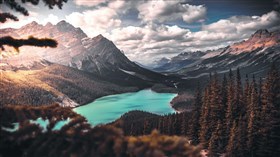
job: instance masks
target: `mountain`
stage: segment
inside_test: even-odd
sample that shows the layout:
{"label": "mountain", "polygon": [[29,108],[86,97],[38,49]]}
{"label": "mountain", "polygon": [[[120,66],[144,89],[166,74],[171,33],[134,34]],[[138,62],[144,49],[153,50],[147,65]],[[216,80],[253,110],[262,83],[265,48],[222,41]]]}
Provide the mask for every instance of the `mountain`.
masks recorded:
{"label": "mountain", "polygon": [[138,90],[137,88],[125,87],[121,86],[105,81],[101,78],[92,74],[66,66],[48,62],[49,61],[40,61],[26,67],[22,66],[16,67],[6,65],[1,67],[1,74],[0,91],[1,95],[0,106],[9,104],[14,105],[30,105],[34,106],[47,105],[57,103],[63,106],[68,106],[73,107],[86,104],[100,97],[112,94],[115,94],[127,92],[132,92]]}
{"label": "mountain", "polygon": [[0,29],[1,36],[11,35],[16,38],[25,38],[31,35],[35,37],[45,37],[54,39],[58,41],[58,48],[44,48],[30,47],[26,46],[20,49],[20,53],[16,56],[5,58],[3,59],[3,63],[9,65],[16,66],[33,64],[34,61],[45,60],[54,63],[71,67],[91,73],[109,82],[116,83],[125,86],[134,86],[142,88],[146,88],[151,86],[155,83],[165,83],[169,81],[168,77],[141,67],[128,59],[114,44],[113,42],[100,35],[90,39],[80,28],[76,28],[65,21],[61,21],[55,25],[48,23],[44,26],[34,22],[26,25],[18,29]]}
{"label": "mountain", "polygon": [[147,66],[151,67],[155,69],[155,68],[160,67],[170,62],[170,59],[169,59],[165,57],[162,58],[158,60],[156,60],[151,64]]}
{"label": "mountain", "polygon": [[157,66],[153,68],[151,69],[158,72],[172,72],[180,70],[183,67],[190,66],[194,64],[201,59],[202,56],[206,54],[205,53],[200,51],[196,51],[198,52],[185,52],[178,55],[170,59],[164,58],[161,59],[157,61],[156,60]]}
{"label": "mountain", "polygon": [[262,29],[263,30],[259,30],[254,34],[247,40],[231,45],[224,53],[228,53],[237,55],[246,52],[250,52],[254,51],[258,49],[262,49],[274,46],[279,45],[280,35],[280,31],[270,32],[268,30]]}
{"label": "mountain", "polygon": [[232,69],[236,69],[239,67],[244,74],[254,74],[262,76],[266,73],[272,63],[280,64],[280,31],[269,32],[268,30],[258,30],[248,39],[228,46],[217,50],[203,52],[183,53],[171,59],[171,62],[155,69],[155,70],[163,72],[170,72],[174,74],[181,75],[185,79],[190,80],[200,78],[204,78],[208,76],[210,72],[226,73],[230,68]]}

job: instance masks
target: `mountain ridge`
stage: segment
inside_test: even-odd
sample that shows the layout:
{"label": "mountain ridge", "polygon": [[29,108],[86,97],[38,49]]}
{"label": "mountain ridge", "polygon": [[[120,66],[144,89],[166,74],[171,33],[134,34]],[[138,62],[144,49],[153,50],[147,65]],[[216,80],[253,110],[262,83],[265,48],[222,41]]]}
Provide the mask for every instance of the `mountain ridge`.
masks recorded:
{"label": "mountain ridge", "polygon": [[150,87],[155,83],[168,83],[169,81],[168,77],[141,67],[128,59],[117,47],[114,43],[103,36],[101,34],[93,38],[89,38],[80,28],[77,28],[63,20],[54,25],[48,23],[45,25],[41,25],[36,22],[32,22],[18,29],[13,29],[12,33],[9,29],[0,30],[2,32],[1,36],[5,36],[9,35],[23,38],[31,35],[35,37],[45,37],[55,39],[58,43],[58,47],[53,49],[49,48],[41,48],[24,46],[20,50],[20,54],[7,58],[3,58],[3,63],[15,66],[19,66],[29,64],[35,61],[44,60],[50,61],[50,62],[71,67],[97,75],[110,82],[128,86],[136,86],[142,88],[146,88]]}
{"label": "mountain ridge", "polygon": [[[270,55],[277,54],[279,50],[280,40],[280,31],[278,30],[271,32],[265,29],[260,29],[262,30],[258,30],[247,39],[239,42],[234,43],[231,45],[215,50],[210,50],[202,52],[198,51],[199,52],[185,52],[178,55],[170,59],[169,63],[163,65],[152,69],[159,72],[174,73],[181,74],[186,76],[195,71],[196,74],[188,77],[198,77],[200,69],[204,69],[202,73],[206,72],[205,69],[213,69],[216,65],[219,66],[224,66],[228,69],[235,68],[239,66],[242,67],[246,65],[245,62],[253,58],[262,60],[261,58],[268,63],[270,63],[269,58]],[[276,58],[273,60],[278,61],[278,59]],[[239,64],[242,60],[244,62]],[[237,58],[240,58],[239,62]],[[211,70],[207,70],[208,73]]]}

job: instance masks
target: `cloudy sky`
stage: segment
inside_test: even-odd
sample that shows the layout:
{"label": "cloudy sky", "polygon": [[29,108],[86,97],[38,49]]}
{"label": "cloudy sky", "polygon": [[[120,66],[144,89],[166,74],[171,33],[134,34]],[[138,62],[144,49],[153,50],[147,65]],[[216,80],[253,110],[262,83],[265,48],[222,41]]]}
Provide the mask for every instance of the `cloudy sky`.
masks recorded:
{"label": "cloudy sky", "polygon": [[[164,57],[172,57],[182,52],[214,49],[226,46],[234,42],[246,39],[258,29],[267,29],[272,31],[280,28],[280,0],[72,0],[64,5],[62,10],[58,9],[50,10],[42,4],[37,6],[25,5],[30,11],[30,16],[26,17],[19,15],[20,22],[8,22],[0,25],[0,28],[11,27],[19,27],[33,21],[43,24],[50,22],[55,24],[61,20],[65,20],[76,27],[80,27],[89,37],[94,37],[100,34],[113,41],[119,49],[123,50],[126,55],[132,60],[145,64],[151,63],[155,60]],[[0,10],[6,10],[6,8],[0,8]]]}

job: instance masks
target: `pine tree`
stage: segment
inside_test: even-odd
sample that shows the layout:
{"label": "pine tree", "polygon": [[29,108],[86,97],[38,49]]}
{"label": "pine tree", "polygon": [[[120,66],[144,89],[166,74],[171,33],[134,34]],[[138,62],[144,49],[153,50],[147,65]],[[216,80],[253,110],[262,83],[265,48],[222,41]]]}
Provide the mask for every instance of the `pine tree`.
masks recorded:
{"label": "pine tree", "polygon": [[222,110],[221,114],[222,124],[225,124],[226,123],[225,119],[226,121],[226,113],[225,115],[227,108],[227,104],[228,90],[227,91],[228,81],[226,75],[224,75],[221,92],[222,100],[222,106],[221,110]]}
{"label": "pine tree", "polygon": [[188,125],[186,115],[187,114],[185,111],[183,114],[182,112],[182,116],[181,119],[182,117],[181,131],[181,135],[187,135],[187,130],[188,126],[186,125]]}
{"label": "pine tree", "polygon": [[255,82],[253,81],[251,85],[251,90],[252,88],[250,95],[250,100],[247,111],[248,119],[248,125],[247,132],[248,130],[247,141],[247,148],[250,156],[255,156],[256,151],[257,149],[256,140],[257,142],[258,132],[258,127],[257,122],[259,113],[257,112],[259,111],[258,106],[258,95],[255,87]]}
{"label": "pine tree", "polygon": [[[227,102],[226,119],[226,135],[229,135],[231,130],[234,119],[233,115],[235,110],[234,101],[235,90],[234,89],[234,76],[231,69],[230,68],[229,77],[227,88],[228,93],[227,98]],[[226,139],[229,140],[229,138]]]}
{"label": "pine tree", "polygon": [[145,119],[144,121],[143,132],[144,135],[149,134],[151,130],[151,126],[149,125],[151,125],[149,121],[150,120]]}
{"label": "pine tree", "polygon": [[199,84],[198,83],[197,91],[196,89],[196,94],[194,104],[194,108],[192,112],[192,117],[190,123],[188,134],[189,138],[192,140],[192,144],[197,145],[199,142],[199,134],[200,126],[198,122],[199,122],[200,115],[202,104],[202,99],[201,92]]}
{"label": "pine tree", "polygon": [[233,119],[238,119],[241,114],[241,111],[243,111],[244,106],[242,102],[243,93],[241,80],[240,71],[238,67],[237,69],[236,80],[236,84],[234,90],[235,90],[234,99],[233,117]]}
{"label": "pine tree", "polygon": [[237,141],[236,145],[237,149],[237,152],[235,152],[235,155],[239,157],[245,157],[247,152],[246,148],[247,134],[247,123],[245,119],[245,116],[240,115],[238,121],[238,126],[236,134]]}
{"label": "pine tree", "polygon": [[[219,84],[218,76],[217,73],[215,73],[211,85],[210,101],[209,108],[209,122],[208,124],[210,133],[208,134],[212,135],[212,133],[216,130],[217,126],[217,122],[223,120],[223,108],[221,92],[221,87]],[[210,137],[209,139],[206,140],[210,140]]]}
{"label": "pine tree", "polygon": [[223,150],[225,150],[226,145],[228,141],[227,127],[227,123],[226,114],[227,110],[228,94],[229,94],[228,91],[228,81],[226,75],[224,75],[222,86],[222,99],[221,116],[222,130],[222,135],[220,135],[224,138],[222,138],[222,142]]}
{"label": "pine tree", "polygon": [[[263,85],[261,76],[259,80],[259,84],[258,99],[258,104],[259,112],[258,110],[259,114],[260,114],[261,114],[261,110],[263,105],[262,104],[262,97],[263,91],[262,92]],[[261,115],[258,116],[260,117]],[[260,122],[260,119],[259,120]]]}
{"label": "pine tree", "polygon": [[215,131],[213,132],[209,142],[209,145],[208,149],[209,153],[208,156],[211,157],[216,157],[221,155],[224,150],[224,144],[225,146],[224,139],[224,132],[223,127],[221,121],[218,121],[217,127]]}
{"label": "pine tree", "polygon": [[207,142],[210,138],[209,125],[209,112],[210,106],[209,108],[210,103],[210,99],[209,95],[211,91],[210,85],[208,85],[205,89],[203,100],[203,105],[201,110],[201,114],[199,122],[200,123],[199,140],[203,147],[207,148]]}
{"label": "pine tree", "polygon": [[222,109],[223,105],[222,102],[221,89],[221,85],[220,87],[218,78],[217,73],[215,73],[213,81],[211,86],[210,103],[210,115],[211,115],[213,119],[210,120],[214,121],[217,122],[217,121],[222,119]]}
{"label": "pine tree", "polygon": [[157,128],[157,130],[161,131],[162,129],[162,118],[159,118]]}
{"label": "pine tree", "polygon": [[230,135],[228,144],[226,148],[226,155],[229,157],[235,157],[235,156],[237,157],[236,152],[238,152],[237,144],[238,142],[236,132],[237,134],[237,128],[238,130],[237,126],[236,121],[234,121],[231,129],[230,130]]}
{"label": "pine tree", "polygon": [[251,99],[250,95],[251,91],[248,75],[246,73],[245,85],[243,99],[244,105],[246,105],[245,111],[242,112],[247,112],[248,108],[248,104],[250,103],[250,97]]}
{"label": "pine tree", "polygon": [[173,123],[172,125],[173,121],[172,123],[172,117],[170,116],[168,116],[167,121],[168,126],[166,127],[168,128],[167,133],[168,135],[172,135],[173,133]]}
{"label": "pine tree", "polygon": [[263,86],[262,102],[261,121],[261,125],[260,136],[258,151],[258,156],[269,156],[274,157],[279,156],[280,152],[280,130],[280,79],[279,72],[277,69],[275,65],[273,65],[267,77]]}
{"label": "pine tree", "polygon": [[256,82],[255,75],[253,75],[252,82],[254,90],[255,88],[256,93],[258,93],[258,86]]}

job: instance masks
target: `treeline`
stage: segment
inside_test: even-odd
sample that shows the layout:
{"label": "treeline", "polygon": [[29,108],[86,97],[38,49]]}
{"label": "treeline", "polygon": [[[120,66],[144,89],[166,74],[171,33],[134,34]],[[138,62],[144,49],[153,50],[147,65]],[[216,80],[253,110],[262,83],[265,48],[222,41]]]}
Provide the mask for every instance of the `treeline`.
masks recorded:
{"label": "treeline", "polygon": [[208,156],[215,157],[222,155],[233,157],[245,157],[249,156],[254,157],[274,157],[279,156],[280,152],[280,77],[279,72],[275,66],[272,67],[266,78],[259,78],[258,82],[254,76],[250,80],[246,75],[246,81],[242,84],[240,73],[238,68],[235,75],[230,69],[228,76],[225,75],[221,81],[218,77],[218,74],[210,75],[210,80],[208,85],[203,91],[198,87],[195,97],[193,111],[190,113],[187,112],[157,117],[152,117],[140,120],[131,119],[125,118],[123,127],[125,134],[132,135],[148,134],[154,129],[158,129],[161,133],[169,135],[184,135],[190,138],[193,145],[201,145],[204,149],[208,150]]}
{"label": "treeline", "polygon": [[[17,106],[6,106],[0,108],[1,115],[0,132],[0,157],[51,157],[55,156],[64,157],[91,157],[158,157],[172,156],[181,157],[200,157],[201,148],[191,145],[186,137],[172,136],[168,136],[160,134],[155,130],[151,134],[143,136],[126,136],[120,128],[120,124],[103,126],[99,126],[91,128],[87,122],[86,119],[76,114],[68,108],[63,108],[57,105],[51,105],[53,106],[39,107]],[[36,118],[39,116],[51,120],[69,117],[72,118],[70,122],[57,131],[52,130],[53,125],[51,122],[46,132],[43,132],[39,126],[35,124],[29,123],[28,119]],[[2,129],[2,127],[10,127],[6,125],[21,120],[20,128],[14,132],[10,132]]]}
{"label": "treeline", "polygon": [[187,112],[170,114],[162,116],[154,115],[150,113],[142,111],[130,111],[122,116],[122,117],[115,122],[116,123],[122,122],[121,126],[126,136],[127,135],[132,136],[145,135],[149,134],[155,129],[159,131],[161,133],[167,135],[182,135],[186,136],[187,134],[187,129],[191,119],[191,114]]}

